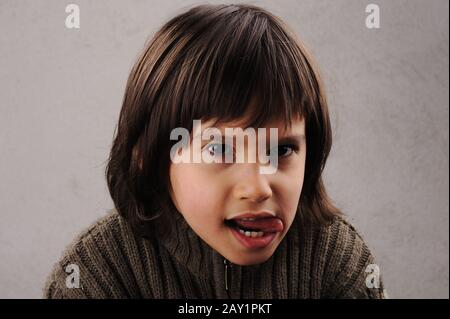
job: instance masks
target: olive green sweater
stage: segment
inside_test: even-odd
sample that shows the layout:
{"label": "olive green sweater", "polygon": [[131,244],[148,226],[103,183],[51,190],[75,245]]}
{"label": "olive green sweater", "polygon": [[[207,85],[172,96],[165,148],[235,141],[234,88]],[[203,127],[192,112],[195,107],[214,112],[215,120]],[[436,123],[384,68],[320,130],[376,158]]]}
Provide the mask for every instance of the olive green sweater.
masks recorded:
{"label": "olive green sweater", "polygon": [[[231,264],[202,240],[190,227],[179,213],[173,224],[179,236],[172,236],[165,240],[150,240],[135,236],[130,226],[116,211],[112,210],[81,234],[65,252],[62,258],[55,266],[47,281],[44,291],[44,298],[387,298],[380,275],[378,287],[367,288],[366,279],[371,273],[369,264],[374,264],[374,258],[362,238],[351,224],[338,216],[330,226],[300,232],[297,218],[271,258],[259,265],[243,266]],[[65,268],[72,264],[78,266],[79,274],[79,289],[70,284],[73,279],[73,268]]]}

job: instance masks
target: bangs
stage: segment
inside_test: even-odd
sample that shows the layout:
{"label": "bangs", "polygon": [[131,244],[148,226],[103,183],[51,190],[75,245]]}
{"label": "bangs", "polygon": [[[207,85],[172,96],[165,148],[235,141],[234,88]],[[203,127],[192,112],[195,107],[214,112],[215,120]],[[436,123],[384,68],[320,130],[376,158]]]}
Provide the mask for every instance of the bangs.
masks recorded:
{"label": "bangs", "polygon": [[172,125],[192,129],[192,119],[215,120],[222,123],[237,120],[244,120],[247,127],[260,127],[271,120],[282,120],[286,129],[290,127],[292,118],[296,116],[307,117],[313,110],[319,95],[314,73],[304,56],[305,52],[300,43],[289,34],[285,25],[275,17],[260,10],[241,9],[237,6],[213,6],[207,16],[202,9],[203,18],[196,18],[196,8],[183,17],[176,23],[190,27],[174,30],[175,51],[182,52],[180,59],[174,65],[182,66],[173,69],[173,78],[177,83],[175,92],[171,92],[171,108],[174,121]]}

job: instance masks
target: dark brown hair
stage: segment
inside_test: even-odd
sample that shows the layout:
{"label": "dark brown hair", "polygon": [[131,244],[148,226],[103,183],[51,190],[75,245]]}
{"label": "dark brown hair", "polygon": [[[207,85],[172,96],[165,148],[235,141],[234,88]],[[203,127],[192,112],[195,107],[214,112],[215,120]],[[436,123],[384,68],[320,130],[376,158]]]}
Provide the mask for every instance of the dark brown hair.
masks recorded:
{"label": "dark brown hair", "polygon": [[[162,218],[175,209],[169,194],[170,184],[169,180],[170,148],[176,142],[169,139],[171,130],[181,126],[191,131],[193,119],[219,119],[224,122],[241,118],[248,110],[251,114],[248,126],[258,127],[276,117],[283,120],[288,128],[294,115],[305,119],[307,147],[305,177],[298,211],[302,219],[320,225],[331,221],[332,217],[341,213],[331,202],[326,193],[321,175],[332,144],[332,134],[327,104],[322,83],[312,58],[301,42],[279,18],[261,8],[250,5],[205,5],[197,6],[173,18],[162,27],[148,43],[132,69],[127,83],[119,120],[106,169],[107,184],[116,209],[142,235],[150,235],[153,223],[163,230],[169,220]],[[249,108],[252,98],[258,101]]]}

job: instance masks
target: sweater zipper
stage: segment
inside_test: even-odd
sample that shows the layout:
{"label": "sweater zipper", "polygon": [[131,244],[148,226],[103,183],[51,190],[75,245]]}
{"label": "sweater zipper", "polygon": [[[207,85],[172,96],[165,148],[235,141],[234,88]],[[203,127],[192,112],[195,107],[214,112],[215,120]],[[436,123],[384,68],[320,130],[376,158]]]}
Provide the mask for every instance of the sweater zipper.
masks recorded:
{"label": "sweater zipper", "polygon": [[225,289],[229,297],[230,297],[231,291],[230,292],[231,284],[231,272],[232,264],[226,259],[224,259],[224,268],[225,266],[224,273],[224,279]]}

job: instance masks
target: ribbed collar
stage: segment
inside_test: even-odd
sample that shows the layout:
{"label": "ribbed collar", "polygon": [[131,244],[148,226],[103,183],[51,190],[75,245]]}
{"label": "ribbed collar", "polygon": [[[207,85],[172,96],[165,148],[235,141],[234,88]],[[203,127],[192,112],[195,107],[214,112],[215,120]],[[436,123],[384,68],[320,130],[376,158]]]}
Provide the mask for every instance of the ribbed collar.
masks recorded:
{"label": "ribbed collar", "polygon": [[[211,270],[218,268],[223,266],[226,259],[213,249],[202,239],[195,233],[180,213],[176,212],[171,212],[171,216],[173,221],[171,225],[172,229],[172,235],[162,240],[162,243],[173,257],[180,263],[187,266],[192,273],[205,278],[210,279],[213,274]],[[237,265],[232,265],[236,267],[241,267]]]}
{"label": "ribbed collar", "polygon": [[217,280],[223,276],[224,272],[224,262],[227,261],[233,268],[233,274],[241,274],[243,271],[251,273],[256,273],[260,271],[265,271],[266,268],[272,269],[275,263],[286,262],[286,253],[287,247],[293,247],[298,244],[298,229],[299,225],[296,217],[288,233],[280,244],[272,257],[262,264],[247,266],[243,266],[232,264],[228,261],[199,237],[192,229],[181,214],[177,212],[171,212],[173,234],[162,241],[162,243],[173,257],[180,263],[187,266],[190,271],[194,274],[209,280],[213,279]]}

